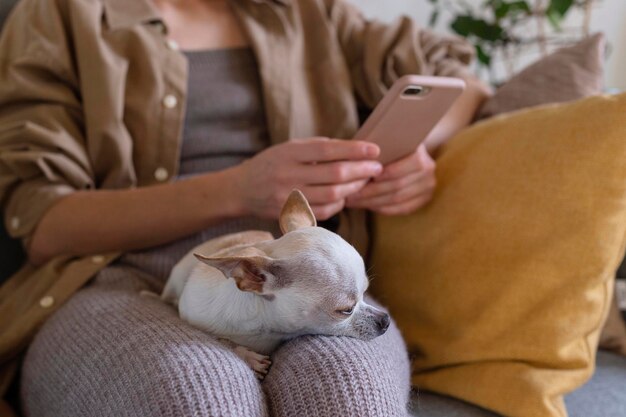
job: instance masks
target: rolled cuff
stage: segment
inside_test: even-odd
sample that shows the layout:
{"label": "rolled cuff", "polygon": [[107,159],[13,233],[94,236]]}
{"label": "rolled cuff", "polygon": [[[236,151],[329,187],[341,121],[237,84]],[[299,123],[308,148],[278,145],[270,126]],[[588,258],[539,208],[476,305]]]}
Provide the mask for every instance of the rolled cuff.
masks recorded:
{"label": "rolled cuff", "polygon": [[373,21],[368,21],[362,33],[363,56],[354,59],[351,72],[356,91],[363,103],[372,108],[377,104],[395,81],[403,75],[411,74],[467,78],[470,73],[469,66],[475,57],[475,48],[466,40],[457,36],[439,34],[427,29],[420,28],[409,18],[403,17],[390,24]]}
{"label": "rolled cuff", "polygon": [[39,180],[32,180],[21,184],[15,188],[11,194],[5,209],[5,223],[6,229],[11,237],[21,239],[26,248],[38,224],[46,211],[60,199],[74,192],[76,190],[67,184],[55,183],[51,183],[44,179]]}
{"label": "rolled cuff", "polygon": [[475,55],[475,50],[471,43],[460,37],[453,35],[443,35],[424,29],[420,31],[420,44],[431,73],[436,76],[463,77],[470,74],[469,65],[473,62]]}

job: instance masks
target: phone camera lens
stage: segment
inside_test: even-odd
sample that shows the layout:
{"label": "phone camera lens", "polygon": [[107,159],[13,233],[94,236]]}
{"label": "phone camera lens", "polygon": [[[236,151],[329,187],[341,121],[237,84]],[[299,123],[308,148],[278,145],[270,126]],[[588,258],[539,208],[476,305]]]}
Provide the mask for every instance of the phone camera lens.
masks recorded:
{"label": "phone camera lens", "polygon": [[409,97],[420,97],[425,95],[428,93],[429,89],[425,87],[419,86],[409,86],[403,91],[403,95]]}

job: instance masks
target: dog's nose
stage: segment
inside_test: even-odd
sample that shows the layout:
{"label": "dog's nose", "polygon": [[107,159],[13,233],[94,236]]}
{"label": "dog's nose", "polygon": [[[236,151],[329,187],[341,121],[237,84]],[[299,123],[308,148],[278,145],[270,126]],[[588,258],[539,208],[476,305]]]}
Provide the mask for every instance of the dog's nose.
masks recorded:
{"label": "dog's nose", "polygon": [[385,333],[388,328],[390,324],[390,318],[388,314],[384,314],[379,317],[377,321],[376,321],[381,335]]}

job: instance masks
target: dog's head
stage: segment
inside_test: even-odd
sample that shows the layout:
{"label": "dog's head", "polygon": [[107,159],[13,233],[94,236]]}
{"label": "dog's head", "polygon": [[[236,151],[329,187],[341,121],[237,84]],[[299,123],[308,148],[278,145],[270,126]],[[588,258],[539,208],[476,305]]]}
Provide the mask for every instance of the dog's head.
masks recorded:
{"label": "dog's head", "polygon": [[255,245],[255,254],[223,257],[206,257],[195,255],[199,260],[222,271],[226,277],[232,277],[240,290],[254,293],[268,300],[272,323],[280,331],[293,336],[305,334],[343,335],[369,340],[383,334],[391,321],[386,313],[366,303],[362,297],[369,284],[363,260],[356,250],[339,236],[316,225],[316,221],[310,206],[301,192],[294,189],[283,208],[280,217],[280,226],[284,236],[276,240],[263,242]]}

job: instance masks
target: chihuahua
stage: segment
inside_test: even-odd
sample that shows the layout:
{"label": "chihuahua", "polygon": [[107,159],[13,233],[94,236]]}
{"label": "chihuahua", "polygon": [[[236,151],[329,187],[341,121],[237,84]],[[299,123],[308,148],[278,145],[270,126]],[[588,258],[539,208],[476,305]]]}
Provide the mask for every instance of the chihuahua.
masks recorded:
{"label": "chihuahua", "polygon": [[268,355],[282,342],[304,334],[346,336],[369,340],[385,333],[390,323],[388,314],[366,303],[362,297],[368,286],[368,281],[363,260],[356,250],[338,235],[316,225],[315,217],[304,195],[296,189],[289,196],[281,211],[279,223],[283,236],[275,240],[268,232],[252,231],[232,234],[213,239],[193,249],[173,269],[160,298],[177,306],[182,319],[228,343],[238,355],[252,368],[259,379],[264,379],[271,363]]}

